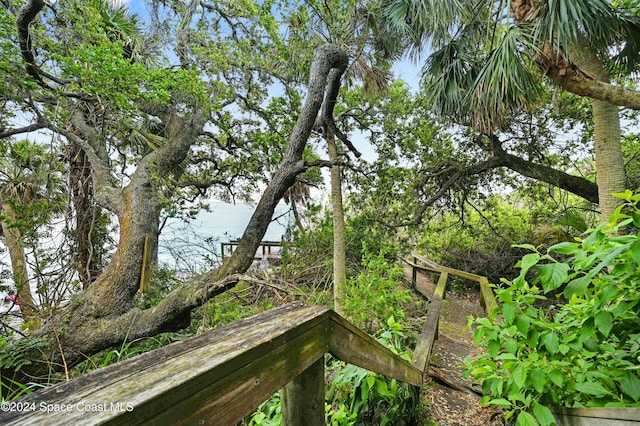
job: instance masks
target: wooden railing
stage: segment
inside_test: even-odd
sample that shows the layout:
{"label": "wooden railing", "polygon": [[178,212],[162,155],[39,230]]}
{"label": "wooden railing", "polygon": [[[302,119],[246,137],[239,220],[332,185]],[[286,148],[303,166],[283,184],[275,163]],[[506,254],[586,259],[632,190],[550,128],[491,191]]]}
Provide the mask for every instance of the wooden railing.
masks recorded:
{"label": "wooden railing", "polygon": [[90,373],[73,380],[46,388],[5,405],[0,413],[0,425],[14,425],[63,424],[67,425],[212,424],[217,426],[234,425],[249,414],[278,390],[282,389],[283,425],[288,426],[307,426],[324,425],[325,414],[324,395],[324,354],[329,353],[341,360],[418,387],[423,385],[434,341],[437,335],[440,306],[445,295],[449,273],[479,282],[484,305],[488,312],[497,305],[486,278],[438,265],[419,255],[415,255],[408,263],[412,265],[414,281],[419,271],[438,272],[440,276],[428,310],[427,317],[411,363],[396,355],[373,338],[339,315],[325,307],[309,306],[296,302],[279,307],[255,316],[182,341]]}
{"label": "wooden railing", "polygon": [[167,346],[88,374],[73,380],[46,388],[19,399],[0,413],[0,425],[15,425],[62,424],[66,425],[209,424],[218,426],[233,425],[249,414],[282,387],[283,425],[324,425],[325,412],[324,395],[324,355],[329,352],[338,359],[416,386],[423,384],[422,371],[386,348],[374,339],[334,312],[323,307],[307,306],[296,302],[276,308],[253,317]]}
{"label": "wooden railing", "polygon": [[[428,308],[426,321],[414,352],[412,362],[415,367],[428,374],[429,361],[434,342],[438,336],[438,325],[441,305],[446,293],[446,285],[449,275],[453,275],[476,282],[480,285],[480,300],[487,315],[495,321],[501,321],[497,309],[498,305],[493,292],[486,277],[439,265],[423,256],[413,253],[406,262],[412,267],[412,280],[417,290],[429,297],[431,301]],[[552,410],[559,425],[570,426],[631,426],[640,424],[640,408],[625,408],[599,407],[597,408],[566,408],[558,412]],[[417,278],[417,273],[422,272],[439,273],[439,278],[435,290],[432,295],[423,287]]]}
{"label": "wooden railing", "polygon": [[[480,301],[484,308],[486,313],[491,317],[497,305],[493,292],[486,277],[439,265],[425,257],[413,252],[410,259],[405,261],[412,267],[412,281],[418,290],[430,299],[426,320],[414,352],[412,362],[415,367],[421,370],[424,375],[428,374],[430,358],[434,343],[438,336],[438,329],[441,305],[446,293],[447,280],[450,274],[473,281],[478,282],[480,287]],[[440,274],[435,290],[432,295],[419,285],[417,278],[418,272],[431,272]]]}
{"label": "wooden railing", "polygon": [[[282,249],[282,243],[275,241],[261,241],[255,255],[254,260],[260,260],[266,257],[279,257],[281,253],[280,252]],[[230,257],[235,250],[239,244],[239,240],[233,240],[227,243],[221,243],[221,252],[222,258]]]}

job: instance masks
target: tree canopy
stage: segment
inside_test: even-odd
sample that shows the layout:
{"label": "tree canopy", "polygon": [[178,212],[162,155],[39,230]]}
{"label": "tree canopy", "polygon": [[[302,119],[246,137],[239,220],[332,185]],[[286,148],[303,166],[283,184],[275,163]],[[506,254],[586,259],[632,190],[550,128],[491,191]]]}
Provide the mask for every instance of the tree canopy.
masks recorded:
{"label": "tree canopy", "polygon": [[[637,11],[604,2],[578,2],[564,12],[563,2],[535,3],[530,10],[516,1],[499,11],[495,2],[329,1],[148,2],[139,14],[107,0],[77,0],[47,4],[41,0],[3,1],[0,11],[0,70],[5,80],[0,86],[0,184],[2,242],[11,255],[10,293],[16,292],[31,334],[45,343],[31,354],[46,363],[32,363],[28,374],[37,374],[50,363],[64,365],[124,341],[184,327],[194,309],[243,280],[279,201],[306,198],[305,184],[320,184],[320,167],[332,168],[346,190],[347,208],[363,213],[371,227],[384,226],[391,233],[419,233],[431,218],[445,212],[460,213],[499,192],[572,193],[589,209],[603,203],[603,195],[627,186],[624,159],[629,177],[637,176],[638,135],[631,128],[635,125],[638,37]],[[157,246],[162,219],[211,199],[257,200],[255,212],[233,256],[211,270],[184,279],[155,306],[143,308],[135,304],[148,262],[144,252]],[[411,45],[431,48],[422,89],[414,91],[392,77],[392,65]],[[577,52],[591,52],[604,72],[599,76],[578,64]],[[366,144],[376,152],[373,160],[347,158]],[[327,161],[323,158],[328,134],[335,136],[336,152]],[[590,149],[595,142],[596,175],[593,171]],[[616,157],[604,164],[601,147]],[[620,128],[618,105],[627,108]],[[576,25],[564,24],[566,18],[580,19]]]}

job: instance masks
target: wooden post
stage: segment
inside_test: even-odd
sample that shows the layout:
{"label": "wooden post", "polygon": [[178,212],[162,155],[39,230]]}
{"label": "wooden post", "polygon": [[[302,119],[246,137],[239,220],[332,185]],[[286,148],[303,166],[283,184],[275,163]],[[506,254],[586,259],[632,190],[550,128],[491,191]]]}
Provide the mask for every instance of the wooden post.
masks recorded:
{"label": "wooden post", "polygon": [[412,283],[414,287],[417,285],[417,269],[415,265],[416,264],[412,265]]}
{"label": "wooden post", "polygon": [[429,362],[434,342],[438,335],[439,313],[443,298],[446,291],[446,285],[448,276],[448,272],[441,272],[436,289],[432,297],[431,302],[428,307],[427,316],[423,329],[419,337],[413,355],[412,364],[423,372],[423,378],[428,375],[429,367]]}
{"label": "wooden post", "polygon": [[151,239],[149,234],[145,234],[144,244],[143,251],[143,261],[141,269],[141,274],[139,288],[140,293],[145,293],[148,291],[149,283],[151,275],[152,257],[153,252],[151,244],[152,244]]}
{"label": "wooden post", "polygon": [[325,426],[325,392],[324,357],[322,357],[295,378],[282,389],[282,400],[281,404],[282,414],[282,424],[285,426]]}

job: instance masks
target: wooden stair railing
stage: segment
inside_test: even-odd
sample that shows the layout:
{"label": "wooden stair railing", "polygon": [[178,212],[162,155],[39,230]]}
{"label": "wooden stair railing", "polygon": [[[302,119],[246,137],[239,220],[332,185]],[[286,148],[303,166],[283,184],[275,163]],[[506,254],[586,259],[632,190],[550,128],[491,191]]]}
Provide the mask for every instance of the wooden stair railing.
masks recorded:
{"label": "wooden stair railing", "polygon": [[70,381],[51,386],[14,401],[16,410],[0,412],[0,425],[88,425],[189,424],[234,425],[280,389],[284,388],[282,405],[284,425],[323,425],[325,420],[324,389],[324,354],[329,353],[342,360],[418,387],[422,385],[422,371],[394,353],[336,313],[323,307],[291,303],[252,317],[95,371]]}
{"label": "wooden stair railing", "polygon": [[486,277],[440,265],[423,256],[412,252],[411,259],[406,261],[412,268],[412,280],[414,285],[419,291],[424,292],[417,284],[417,275],[419,271],[439,273],[440,277],[433,295],[423,294],[431,299],[427,313],[427,318],[415,349],[412,360],[413,365],[422,371],[424,375],[428,375],[430,358],[434,343],[438,336],[438,328],[441,302],[445,298],[448,275],[452,275],[478,282],[480,286],[480,301],[489,317],[493,317],[497,304],[492,290]]}
{"label": "wooden stair railing", "polygon": [[329,353],[339,359],[421,388],[429,367],[429,360],[438,329],[440,306],[445,295],[448,275],[455,275],[476,281],[480,284],[482,302],[489,313],[498,305],[485,277],[438,265],[415,253],[410,263],[415,283],[418,271],[438,272],[440,277],[411,363],[398,356],[344,318],[327,308],[294,302],[200,335],[192,337],[33,393],[3,406],[0,412],[0,425],[45,425],[58,424],[73,425],[212,424],[217,426],[234,425],[249,414],[278,390],[282,389],[283,425],[288,426],[309,426],[324,425],[324,354]]}

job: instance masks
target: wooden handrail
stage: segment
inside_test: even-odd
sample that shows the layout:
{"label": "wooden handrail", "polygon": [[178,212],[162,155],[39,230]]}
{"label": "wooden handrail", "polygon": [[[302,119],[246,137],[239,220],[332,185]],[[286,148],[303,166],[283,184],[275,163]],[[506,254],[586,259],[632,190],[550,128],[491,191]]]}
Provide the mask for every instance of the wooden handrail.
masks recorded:
{"label": "wooden handrail", "polygon": [[[14,401],[16,410],[0,412],[0,425],[63,424],[67,425],[200,424],[233,425],[249,414],[279,389],[283,389],[283,420],[285,425],[324,424],[324,354],[329,353],[339,359],[418,387],[422,386],[434,342],[437,337],[440,306],[445,296],[447,279],[450,274],[477,281],[487,310],[496,303],[487,278],[439,265],[419,255],[415,255],[412,264],[414,278],[418,270],[438,272],[440,277],[411,363],[395,354],[344,318],[325,307],[309,306],[296,302],[279,307],[255,316],[182,341],[90,373],[76,379],[43,389]],[[318,418],[309,424],[309,413]]]}
{"label": "wooden handrail", "polygon": [[412,360],[413,365],[423,371],[423,375],[427,373],[429,369],[429,362],[434,342],[438,334],[439,314],[441,305],[446,291],[446,284],[448,276],[448,272],[443,272],[440,277],[427,312],[427,318],[417,343]]}
{"label": "wooden handrail", "polygon": [[497,304],[492,290],[486,277],[440,265],[423,256],[412,252],[412,260],[405,260],[412,268],[412,282],[420,292],[424,293],[424,289],[419,287],[417,281],[417,271],[423,271],[432,272],[440,274],[436,288],[430,299],[430,304],[427,313],[427,317],[413,355],[413,365],[420,369],[426,377],[428,373],[430,357],[434,343],[438,336],[438,328],[441,305],[446,293],[446,284],[449,274],[470,280],[478,282],[480,286],[480,301],[490,319],[495,315]]}
{"label": "wooden handrail", "polygon": [[479,282],[480,288],[480,300],[488,316],[492,319],[495,314],[495,310],[498,305],[496,301],[495,296],[490,286],[488,279],[484,276],[479,275],[440,265],[421,255],[416,253],[411,253],[412,261],[406,261],[413,269],[413,280],[415,286],[416,276],[416,271],[420,270],[425,271],[439,273],[443,272],[473,281]]}
{"label": "wooden handrail", "polygon": [[[323,368],[317,368],[326,353],[369,370],[418,386],[422,386],[422,371],[388,349],[328,308],[291,303],[207,333],[187,339],[90,373],[76,379],[40,390],[15,401],[23,410],[0,412],[0,425],[64,424],[68,425],[197,424],[233,425],[249,414],[274,393],[290,382],[307,382],[305,375],[323,374]],[[288,406],[324,401],[323,395],[294,396],[286,392]],[[304,420],[292,418],[288,424],[295,425]],[[298,406],[292,413],[305,413]],[[324,404],[319,412],[324,422]]]}

